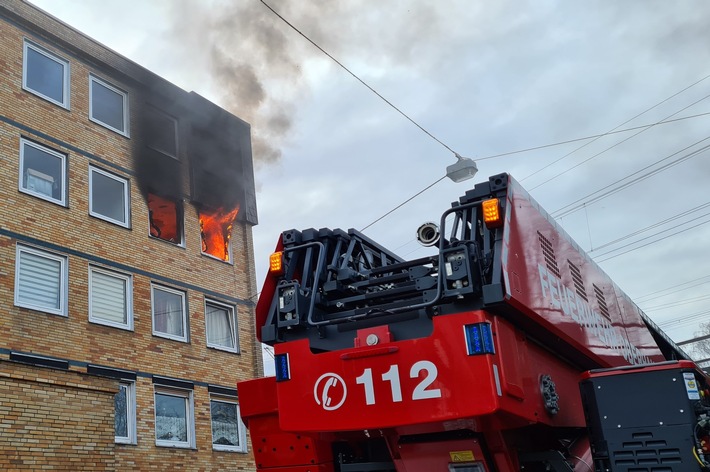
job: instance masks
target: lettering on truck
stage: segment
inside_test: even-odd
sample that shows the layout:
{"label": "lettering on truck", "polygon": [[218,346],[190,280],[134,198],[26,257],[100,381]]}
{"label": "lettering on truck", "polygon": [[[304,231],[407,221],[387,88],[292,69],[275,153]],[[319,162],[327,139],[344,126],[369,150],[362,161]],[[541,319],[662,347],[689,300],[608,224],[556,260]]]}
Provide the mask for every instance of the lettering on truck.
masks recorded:
{"label": "lettering on truck", "polygon": [[542,292],[544,299],[550,302],[553,307],[561,311],[586,330],[598,338],[604,345],[621,354],[625,360],[632,364],[643,364],[651,362],[649,358],[641,354],[637,347],[631,344],[629,340],[615,328],[611,324],[608,320],[591,307],[587,301],[578,296],[574,290],[564,285],[558,277],[547,270],[542,264],[538,264],[538,268]]}

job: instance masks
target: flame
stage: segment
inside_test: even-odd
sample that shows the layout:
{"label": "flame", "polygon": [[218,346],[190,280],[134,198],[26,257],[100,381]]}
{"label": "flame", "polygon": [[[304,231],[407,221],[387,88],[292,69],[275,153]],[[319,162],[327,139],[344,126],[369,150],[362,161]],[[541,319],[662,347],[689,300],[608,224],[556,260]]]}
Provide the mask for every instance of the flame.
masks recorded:
{"label": "flame", "polygon": [[178,244],[181,244],[181,225],[178,219],[178,207],[176,201],[148,193],[148,200],[150,231],[151,236]]}
{"label": "flame", "polygon": [[239,207],[229,210],[219,209],[211,212],[205,209],[199,211],[199,220],[202,245],[202,252],[225,261],[230,261],[229,250],[229,246],[233,224],[236,219],[239,209]]}

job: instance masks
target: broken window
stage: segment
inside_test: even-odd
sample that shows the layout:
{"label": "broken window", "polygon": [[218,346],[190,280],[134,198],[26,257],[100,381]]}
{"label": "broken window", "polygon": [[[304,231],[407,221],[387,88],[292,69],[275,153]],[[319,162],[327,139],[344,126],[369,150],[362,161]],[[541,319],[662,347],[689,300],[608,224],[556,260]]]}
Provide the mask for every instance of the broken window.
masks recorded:
{"label": "broken window", "polygon": [[178,159],[178,128],[176,119],[155,108],[148,106],[146,109],[146,133],[145,133],[147,145],[151,148],[173,158]]}
{"label": "broken window", "polygon": [[150,235],[157,238],[179,245],[183,245],[183,211],[181,202],[177,200],[164,197],[148,193],[148,200]]}
{"label": "broken window", "polygon": [[230,243],[232,228],[239,209],[237,208],[230,210],[225,210],[221,209],[210,211],[205,209],[199,210],[199,219],[202,247],[202,253],[219,259],[227,262],[231,262],[231,256]]}

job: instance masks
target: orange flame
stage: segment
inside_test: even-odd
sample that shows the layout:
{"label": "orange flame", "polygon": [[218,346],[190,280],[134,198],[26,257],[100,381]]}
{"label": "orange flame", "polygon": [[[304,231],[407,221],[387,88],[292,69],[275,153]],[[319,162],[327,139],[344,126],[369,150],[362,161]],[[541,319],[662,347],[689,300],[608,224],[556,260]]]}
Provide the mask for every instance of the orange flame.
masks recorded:
{"label": "orange flame", "polygon": [[239,207],[229,210],[219,209],[211,212],[204,209],[199,212],[199,219],[203,253],[208,254],[221,260],[226,261],[230,261],[229,248],[232,228],[238,213]]}

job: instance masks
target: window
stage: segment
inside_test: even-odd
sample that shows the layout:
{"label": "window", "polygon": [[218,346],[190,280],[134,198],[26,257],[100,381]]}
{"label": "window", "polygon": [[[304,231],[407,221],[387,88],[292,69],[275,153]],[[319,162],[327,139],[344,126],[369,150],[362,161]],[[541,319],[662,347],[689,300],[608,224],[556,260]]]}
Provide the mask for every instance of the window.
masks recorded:
{"label": "window", "polygon": [[155,423],[156,445],[171,447],[194,447],[194,416],[193,395],[191,390],[173,389],[155,386]]}
{"label": "window", "polygon": [[119,273],[96,267],[89,267],[89,320],[96,323],[132,330],[133,326],[132,305],[132,276]]}
{"label": "window", "polygon": [[153,334],[181,341],[187,341],[186,311],[185,308],[185,293],[180,291],[161,286],[153,285],[151,293],[153,326]]}
{"label": "window", "polygon": [[126,136],[128,136],[128,94],[94,76],[90,76],[90,102],[89,106],[90,110],[90,119],[95,122]]}
{"label": "window", "polygon": [[246,436],[245,429],[240,417],[239,407],[236,401],[232,399],[217,397],[212,397],[210,403],[210,407],[212,430],[212,439],[213,449],[227,451],[246,452]]}
{"label": "window", "polygon": [[66,204],[65,190],[66,168],[66,156],[49,148],[21,138],[20,143],[20,165],[19,190],[46,200],[62,205]]}
{"label": "window", "polygon": [[205,314],[207,346],[234,352],[238,352],[237,332],[236,327],[234,307],[227,305],[211,301],[205,301]]}
{"label": "window", "polygon": [[90,167],[89,175],[89,192],[90,196],[89,205],[89,211],[91,215],[125,227],[129,227],[129,186],[127,180],[97,168]]}
{"label": "window", "polygon": [[115,443],[136,444],[136,410],[135,383],[122,381],[119,385],[119,392],[114,396],[115,414]]}
{"label": "window", "polygon": [[18,244],[16,254],[15,295],[14,302],[18,306],[64,316],[67,316],[67,259],[68,258]]}
{"label": "window", "polygon": [[181,201],[148,193],[149,224],[150,236],[182,246],[184,244],[183,235],[183,209]]}
{"label": "window", "polygon": [[146,128],[144,132],[146,139],[147,146],[166,155],[178,159],[178,128],[176,119],[155,108],[148,106],[146,109]]}
{"label": "window", "polygon": [[23,80],[23,88],[28,91],[65,108],[69,108],[69,84],[70,70],[68,62],[50,53],[46,50],[25,40],[24,45]]}

